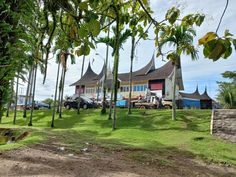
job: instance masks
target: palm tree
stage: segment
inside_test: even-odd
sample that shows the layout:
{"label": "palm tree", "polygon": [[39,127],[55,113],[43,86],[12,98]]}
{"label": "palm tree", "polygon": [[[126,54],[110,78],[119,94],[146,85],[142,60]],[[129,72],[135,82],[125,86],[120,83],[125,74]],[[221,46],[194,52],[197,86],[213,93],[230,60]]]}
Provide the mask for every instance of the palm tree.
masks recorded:
{"label": "palm tree", "polygon": [[221,104],[225,109],[232,109],[236,108],[236,90],[235,85],[231,84],[233,83],[228,83],[222,82],[224,83],[219,83],[219,93],[217,98]]}
{"label": "palm tree", "polygon": [[[111,37],[111,39],[108,35],[107,37],[99,38],[98,37],[97,43],[104,43],[108,46],[110,46],[113,50],[112,54],[113,58],[115,54],[116,36]],[[123,45],[131,35],[131,31],[127,29],[123,33],[119,34],[119,49],[122,48],[123,50]],[[107,119],[113,119],[111,118],[112,114],[112,101],[114,97],[114,89],[112,89],[111,94],[110,105],[109,118]],[[115,30],[117,29],[113,28],[112,29],[115,34],[116,31]],[[106,84],[106,81],[104,77],[104,81]],[[107,64],[105,64],[106,66],[107,68]],[[115,85],[111,86],[114,87],[114,86]],[[114,74],[114,71],[113,72]]]}
{"label": "palm tree", "polygon": [[165,44],[169,44],[174,47],[174,50],[169,52],[167,56],[168,59],[172,61],[174,66],[173,73],[172,81],[173,85],[172,100],[172,119],[176,121],[176,84],[177,70],[180,66],[181,60],[181,55],[183,54],[190,55],[192,60],[196,60],[198,58],[197,51],[193,45],[193,39],[196,35],[195,31],[192,27],[188,26],[181,24],[183,25],[174,25],[169,28],[167,28],[168,30],[162,32],[160,37],[159,44],[160,50]]}
{"label": "palm tree", "polygon": [[231,80],[231,82],[218,82],[219,88],[219,92],[217,96],[217,98],[220,103],[223,107],[227,109],[231,109],[236,108],[236,71],[227,71],[222,74],[223,77]]}

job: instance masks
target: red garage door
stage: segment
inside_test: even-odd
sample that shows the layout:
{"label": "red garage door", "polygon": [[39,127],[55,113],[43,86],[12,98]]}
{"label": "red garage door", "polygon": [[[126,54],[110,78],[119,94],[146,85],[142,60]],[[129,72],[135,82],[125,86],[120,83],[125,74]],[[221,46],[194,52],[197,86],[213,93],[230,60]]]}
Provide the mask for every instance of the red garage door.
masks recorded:
{"label": "red garage door", "polygon": [[162,90],[163,88],[163,83],[153,83],[151,84],[150,85],[150,89],[153,90]]}

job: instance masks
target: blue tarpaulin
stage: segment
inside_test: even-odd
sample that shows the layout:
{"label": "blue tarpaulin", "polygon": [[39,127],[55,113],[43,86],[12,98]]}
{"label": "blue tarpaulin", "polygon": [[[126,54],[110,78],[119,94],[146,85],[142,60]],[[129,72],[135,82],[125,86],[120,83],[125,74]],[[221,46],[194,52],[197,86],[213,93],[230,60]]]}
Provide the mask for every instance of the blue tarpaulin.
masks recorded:
{"label": "blue tarpaulin", "polygon": [[186,98],[182,99],[182,102],[183,108],[201,108],[200,100],[191,99],[187,99]]}

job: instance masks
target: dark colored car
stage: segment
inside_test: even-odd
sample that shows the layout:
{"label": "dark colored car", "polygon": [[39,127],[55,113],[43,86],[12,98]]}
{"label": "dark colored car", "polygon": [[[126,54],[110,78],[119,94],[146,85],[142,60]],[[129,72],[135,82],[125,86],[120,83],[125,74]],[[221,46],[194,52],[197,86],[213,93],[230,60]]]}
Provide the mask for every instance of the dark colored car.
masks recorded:
{"label": "dark colored car", "polygon": [[[80,108],[86,109],[91,108],[95,108],[97,107],[95,103],[90,99],[84,96],[81,96],[80,99],[81,99],[80,102]],[[67,109],[72,109],[70,108],[77,109],[78,107],[78,101],[79,97],[75,97],[73,98],[68,98],[64,103],[64,107]]]}

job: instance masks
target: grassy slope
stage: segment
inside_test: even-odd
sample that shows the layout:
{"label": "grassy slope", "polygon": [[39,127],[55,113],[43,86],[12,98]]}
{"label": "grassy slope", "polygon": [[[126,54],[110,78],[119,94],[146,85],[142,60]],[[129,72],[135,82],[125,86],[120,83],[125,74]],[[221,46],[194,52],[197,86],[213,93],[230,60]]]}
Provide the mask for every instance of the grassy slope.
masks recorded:
{"label": "grassy slope", "polygon": [[[97,143],[106,146],[122,145],[131,147],[147,149],[165,153],[172,152],[176,152],[187,153],[218,162],[224,162],[236,164],[236,145],[213,137],[209,133],[211,111],[207,110],[179,110],[177,116],[177,121],[171,121],[171,110],[148,110],[144,115],[142,111],[134,110],[132,116],[127,116],[127,111],[124,109],[119,110],[117,126],[119,128],[115,131],[111,131],[112,122],[107,120],[107,115],[101,116],[100,114],[100,110],[85,110],[78,116],[74,110],[65,111],[62,119],[56,118],[55,123],[56,129],[50,130],[51,112],[47,111],[37,111],[33,120],[33,124],[35,128],[29,130],[33,132],[30,137],[17,144],[0,146],[0,150],[22,145],[29,144],[55,136],[63,142],[68,144],[73,148],[77,149],[83,147],[85,141],[86,142]],[[28,129],[27,124],[28,120],[21,118],[17,118],[16,126],[12,126],[12,117],[8,118],[4,118],[0,127],[19,127]]]}

